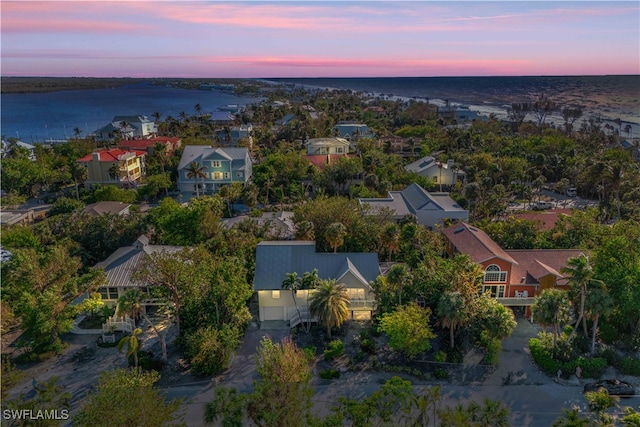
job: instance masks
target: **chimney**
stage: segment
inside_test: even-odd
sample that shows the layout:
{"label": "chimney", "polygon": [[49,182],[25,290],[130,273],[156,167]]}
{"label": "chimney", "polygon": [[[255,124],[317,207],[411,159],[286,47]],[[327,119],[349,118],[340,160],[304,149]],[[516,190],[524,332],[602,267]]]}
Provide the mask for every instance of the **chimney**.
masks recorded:
{"label": "chimney", "polygon": [[95,162],[99,162],[100,160],[100,153],[98,152],[93,152],[92,155],[92,160]]}

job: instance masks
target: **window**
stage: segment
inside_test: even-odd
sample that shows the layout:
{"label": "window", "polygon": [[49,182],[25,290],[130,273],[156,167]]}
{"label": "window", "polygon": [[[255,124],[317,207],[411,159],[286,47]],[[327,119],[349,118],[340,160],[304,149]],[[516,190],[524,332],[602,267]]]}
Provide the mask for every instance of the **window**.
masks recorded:
{"label": "window", "polygon": [[307,299],[309,291],[307,290],[297,290],[295,293],[296,298],[299,299],[303,299],[303,300]]}
{"label": "window", "polygon": [[482,293],[489,292],[491,297],[494,298],[503,298],[505,294],[505,286],[503,285],[486,285],[482,287]]}
{"label": "window", "polygon": [[220,168],[221,166],[221,161],[212,161],[211,163],[213,168]]}
{"label": "window", "polygon": [[117,299],[118,297],[118,289],[115,287],[110,287],[108,288],[110,299]]}
{"label": "window", "polygon": [[225,179],[229,179],[230,177],[230,173],[228,172],[224,172],[224,177]]}
{"label": "window", "polygon": [[336,147],[336,153],[338,154],[342,154],[344,149],[342,148],[344,147]]}
{"label": "window", "polygon": [[103,300],[113,300],[118,299],[118,291],[116,287],[102,287],[98,289],[100,294]]}
{"label": "window", "polygon": [[241,172],[237,172],[236,174],[237,178],[241,178],[243,177],[243,173]]}
{"label": "window", "polygon": [[280,299],[280,290],[272,290],[272,299]]}
{"label": "window", "polygon": [[437,182],[438,181],[438,177],[436,176],[433,177],[433,182]]}
{"label": "window", "polygon": [[213,179],[216,180],[221,180],[223,176],[222,172],[214,172],[213,175]]}
{"label": "window", "polygon": [[497,282],[502,283],[506,282],[507,275],[507,271],[501,271],[499,266],[494,264],[489,266],[485,269],[485,273],[484,282]]}
{"label": "window", "polygon": [[349,296],[350,300],[361,299],[365,299],[365,294],[364,289],[360,288],[348,288]]}

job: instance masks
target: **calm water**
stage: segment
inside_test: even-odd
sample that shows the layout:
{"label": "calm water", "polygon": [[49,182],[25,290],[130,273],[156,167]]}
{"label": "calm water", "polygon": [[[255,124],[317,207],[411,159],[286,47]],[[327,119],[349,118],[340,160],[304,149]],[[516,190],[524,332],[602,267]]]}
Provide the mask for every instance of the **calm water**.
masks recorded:
{"label": "calm water", "polygon": [[152,119],[152,115],[155,111],[162,113],[161,121],[169,116],[179,118],[179,113],[183,111],[190,115],[195,115],[195,105],[200,104],[203,113],[215,111],[218,107],[229,104],[241,104],[246,105],[259,101],[254,98],[240,97],[220,92],[181,89],[145,84],[136,84],[107,89],[100,89],[27,94],[3,94],[1,98],[1,133],[3,137],[18,137],[23,141],[31,143],[40,142],[47,139],[62,139],[74,136],[73,128],[80,128],[84,136],[109,123],[114,116],[123,115],[145,115]]}

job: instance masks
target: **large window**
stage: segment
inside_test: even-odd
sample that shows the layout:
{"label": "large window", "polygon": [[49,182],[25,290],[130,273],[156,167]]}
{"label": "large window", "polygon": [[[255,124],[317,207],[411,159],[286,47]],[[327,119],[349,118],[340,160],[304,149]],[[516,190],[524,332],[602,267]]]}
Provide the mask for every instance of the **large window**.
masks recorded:
{"label": "large window", "polygon": [[495,282],[502,283],[506,282],[507,276],[507,271],[501,271],[500,267],[494,264],[489,266],[485,270],[484,282]]}
{"label": "large window", "polygon": [[220,168],[221,166],[221,162],[219,161],[212,161],[211,164],[212,162],[212,167],[215,168]]}
{"label": "large window", "polygon": [[216,180],[222,180],[223,175],[222,172],[214,172],[213,175],[213,179]]}
{"label": "large window", "polygon": [[99,293],[100,293],[103,300],[114,300],[118,299],[118,289],[115,287],[103,287],[99,288]]}
{"label": "large window", "polygon": [[361,300],[365,299],[365,290],[361,288],[347,288],[349,295],[350,300],[356,300],[361,299]]}
{"label": "large window", "polygon": [[503,298],[505,294],[505,286],[503,285],[484,285],[482,289],[483,293],[488,292],[490,292],[490,296],[493,298]]}

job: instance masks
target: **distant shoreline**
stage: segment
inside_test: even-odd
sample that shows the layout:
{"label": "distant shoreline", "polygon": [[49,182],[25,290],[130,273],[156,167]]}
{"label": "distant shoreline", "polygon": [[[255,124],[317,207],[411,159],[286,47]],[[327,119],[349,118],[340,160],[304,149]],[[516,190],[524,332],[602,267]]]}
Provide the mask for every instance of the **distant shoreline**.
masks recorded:
{"label": "distant shoreline", "polygon": [[70,90],[103,89],[144,82],[151,79],[133,78],[93,78],[71,77],[2,77],[0,93],[4,94],[17,93],[38,93],[53,92]]}

